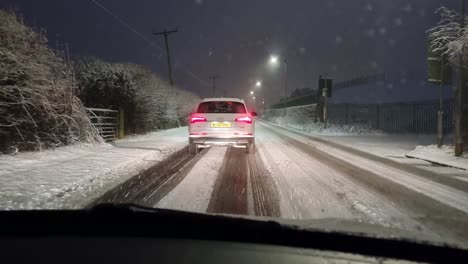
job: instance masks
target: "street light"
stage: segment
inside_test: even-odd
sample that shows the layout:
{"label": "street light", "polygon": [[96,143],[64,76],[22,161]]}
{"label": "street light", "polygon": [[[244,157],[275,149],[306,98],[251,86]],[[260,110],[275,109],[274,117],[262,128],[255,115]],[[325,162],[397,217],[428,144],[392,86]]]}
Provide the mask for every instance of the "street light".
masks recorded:
{"label": "street light", "polygon": [[[284,67],[284,103],[284,107],[286,107],[287,89],[287,62],[286,58],[283,59]],[[272,65],[278,65],[279,63],[279,59],[277,55],[270,55],[269,63]]]}
{"label": "street light", "polygon": [[254,95],[254,91],[250,91],[250,94],[253,95]]}
{"label": "street light", "polygon": [[255,98],[257,97],[253,96],[253,100],[257,99]]}
{"label": "street light", "polygon": [[278,56],[276,55],[271,55],[270,58],[269,63],[270,61],[270,64],[274,65],[278,64]]}
{"label": "street light", "polygon": [[256,81],[256,87],[260,87],[262,85],[261,81]]}

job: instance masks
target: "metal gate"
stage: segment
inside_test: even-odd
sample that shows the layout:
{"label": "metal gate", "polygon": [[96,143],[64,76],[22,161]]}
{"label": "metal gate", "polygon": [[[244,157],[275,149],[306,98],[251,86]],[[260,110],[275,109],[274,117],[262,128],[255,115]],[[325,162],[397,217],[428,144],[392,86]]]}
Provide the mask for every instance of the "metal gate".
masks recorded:
{"label": "metal gate", "polygon": [[97,130],[101,137],[107,141],[111,141],[118,138],[118,123],[119,111],[117,110],[106,109],[94,108],[86,108],[92,123],[95,129]]}

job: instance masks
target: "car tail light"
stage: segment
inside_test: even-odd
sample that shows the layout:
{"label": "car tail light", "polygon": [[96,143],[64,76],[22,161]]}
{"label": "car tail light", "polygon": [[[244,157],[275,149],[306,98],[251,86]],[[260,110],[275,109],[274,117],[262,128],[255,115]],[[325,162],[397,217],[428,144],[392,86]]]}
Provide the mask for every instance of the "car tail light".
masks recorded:
{"label": "car tail light", "polygon": [[248,116],[243,116],[245,117],[239,117],[234,120],[237,122],[244,122],[250,124],[252,123],[252,117]]}
{"label": "car tail light", "polygon": [[205,122],[208,120],[204,117],[197,116],[193,116],[190,118],[190,122],[193,123],[201,122]]}

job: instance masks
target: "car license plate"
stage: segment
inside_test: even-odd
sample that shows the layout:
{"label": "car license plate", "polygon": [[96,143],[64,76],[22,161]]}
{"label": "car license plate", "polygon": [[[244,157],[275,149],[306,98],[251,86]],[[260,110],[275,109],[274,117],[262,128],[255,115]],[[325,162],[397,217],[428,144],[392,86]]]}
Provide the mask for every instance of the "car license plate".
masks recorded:
{"label": "car license plate", "polygon": [[211,125],[212,128],[229,128],[231,127],[231,123],[229,122],[212,122]]}

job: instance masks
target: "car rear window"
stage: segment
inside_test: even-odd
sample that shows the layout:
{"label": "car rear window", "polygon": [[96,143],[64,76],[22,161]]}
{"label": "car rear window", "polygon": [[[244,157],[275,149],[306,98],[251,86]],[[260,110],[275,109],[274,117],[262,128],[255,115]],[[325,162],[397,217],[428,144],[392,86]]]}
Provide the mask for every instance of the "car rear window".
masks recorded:
{"label": "car rear window", "polygon": [[208,102],[204,102],[200,103],[197,113],[237,113],[239,114],[246,113],[246,109],[243,103],[238,102],[224,101],[212,101]]}

